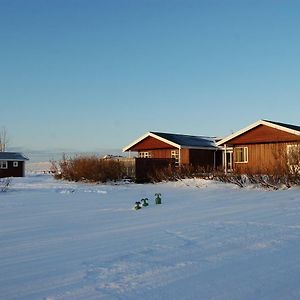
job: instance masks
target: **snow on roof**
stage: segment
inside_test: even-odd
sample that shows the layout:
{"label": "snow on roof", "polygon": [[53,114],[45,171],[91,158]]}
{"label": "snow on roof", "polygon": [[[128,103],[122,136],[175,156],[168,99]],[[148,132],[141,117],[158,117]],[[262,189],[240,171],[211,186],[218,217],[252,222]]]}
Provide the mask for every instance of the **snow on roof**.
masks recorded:
{"label": "snow on roof", "polygon": [[28,158],[21,153],[15,152],[0,152],[0,160],[11,161],[22,161],[29,160]]}

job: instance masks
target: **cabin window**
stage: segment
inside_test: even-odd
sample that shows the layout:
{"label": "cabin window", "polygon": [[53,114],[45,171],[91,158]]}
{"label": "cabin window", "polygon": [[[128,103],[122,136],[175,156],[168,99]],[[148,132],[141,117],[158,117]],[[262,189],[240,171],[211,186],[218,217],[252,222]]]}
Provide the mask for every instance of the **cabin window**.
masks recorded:
{"label": "cabin window", "polygon": [[8,162],[6,161],[0,161],[0,169],[8,169]]}
{"label": "cabin window", "polygon": [[14,161],[13,163],[13,167],[18,167],[18,161]]}
{"label": "cabin window", "polygon": [[299,174],[300,172],[300,145],[296,144],[289,144],[291,145],[287,145],[287,163],[290,170],[293,174]]}
{"label": "cabin window", "polygon": [[238,163],[248,163],[248,147],[239,147],[235,148],[235,162]]}
{"label": "cabin window", "polygon": [[151,158],[151,152],[139,152],[139,158]]}
{"label": "cabin window", "polygon": [[179,164],[179,151],[177,150],[172,150],[171,153],[171,158],[174,159],[175,159],[175,166],[178,166]]}

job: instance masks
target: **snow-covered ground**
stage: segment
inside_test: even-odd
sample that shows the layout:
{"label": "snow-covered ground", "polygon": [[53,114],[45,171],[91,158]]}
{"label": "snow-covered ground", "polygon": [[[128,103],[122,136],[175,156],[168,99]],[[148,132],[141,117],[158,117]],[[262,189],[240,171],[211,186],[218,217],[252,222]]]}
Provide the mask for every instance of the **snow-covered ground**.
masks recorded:
{"label": "snow-covered ground", "polygon": [[[0,299],[18,299],[184,299],[300,299],[300,187],[287,190],[269,191],[257,189],[239,189],[235,186],[201,180],[186,180],[175,183],[149,184],[94,185],[69,183],[56,181],[48,175],[32,175],[25,178],[14,179],[8,192],[0,194]],[[137,211],[132,210],[134,202],[145,197],[149,198],[150,206]],[[157,191],[162,194],[162,205],[154,205],[154,195]]]}
{"label": "snow-covered ground", "polygon": [[35,174],[42,173],[49,173],[51,168],[51,164],[48,160],[48,162],[32,162],[26,163],[25,168],[26,168],[26,172],[33,173],[37,173]]}

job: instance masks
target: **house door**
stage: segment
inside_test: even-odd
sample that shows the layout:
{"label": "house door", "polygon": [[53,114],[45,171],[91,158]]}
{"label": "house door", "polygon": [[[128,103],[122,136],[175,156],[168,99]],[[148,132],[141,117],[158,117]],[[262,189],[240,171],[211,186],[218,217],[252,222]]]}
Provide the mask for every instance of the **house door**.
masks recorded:
{"label": "house door", "polygon": [[226,153],[226,170],[230,172],[233,171],[233,150],[227,150]]}

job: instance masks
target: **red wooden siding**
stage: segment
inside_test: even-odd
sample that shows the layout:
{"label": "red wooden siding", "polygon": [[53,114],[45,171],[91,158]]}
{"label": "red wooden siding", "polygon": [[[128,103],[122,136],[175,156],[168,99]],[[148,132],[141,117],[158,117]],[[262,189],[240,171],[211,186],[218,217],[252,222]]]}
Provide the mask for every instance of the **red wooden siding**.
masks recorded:
{"label": "red wooden siding", "polygon": [[[214,152],[216,152],[212,150],[194,149],[190,149],[184,148],[179,150],[176,148],[172,148],[168,149],[160,149],[148,150],[151,154],[151,158],[160,159],[164,158],[169,159],[171,158],[171,151],[175,150],[179,151],[180,155],[180,160],[181,164],[186,164],[186,165],[190,164],[195,165],[206,167],[213,167],[214,165]],[[219,159],[219,165],[221,161],[221,158]],[[221,157],[221,154],[219,156]]]}
{"label": "red wooden siding", "polygon": [[160,149],[148,150],[151,154],[151,158],[155,158],[160,159],[164,158],[169,159],[171,158],[171,151],[175,150],[179,151],[180,155],[181,164],[189,164],[190,162],[190,153],[189,149],[182,149],[180,150],[176,148],[171,148],[167,149]]}
{"label": "red wooden siding", "polygon": [[128,150],[135,151],[140,151],[156,149],[165,149],[172,148],[174,147],[170,145],[159,140],[149,136],[150,137],[147,137],[143,140],[135,145],[131,148]]}
{"label": "red wooden siding", "polygon": [[286,170],[287,164],[287,145],[291,144],[293,143],[269,143],[265,144],[251,144],[253,145],[246,144],[242,145],[238,145],[238,147],[248,147],[248,163],[235,163],[236,155],[236,148],[234,148],[234,157],[233,155],[234,163],[234,170],[239,173],[250,174],[280,174],[281,172]]}
{"label": "red wooden siding", "polygon": [[181,164],[189,164],[190,162],[190,158],[189,153],[190,155],[189,149],[181,149],[180,152],[180,158]]}
{"label": "red wooden siding", "polygon": [[150,153],[151,151],[151,158],[171,158],[171,151],[174,150],[178,150],[175,148],[171,148],[173,149],[159,149],[149,150]]}
{"label": "red wooden siding", "polygon": [[226,143],[228,145],[251,144],[262,143],[285,142],[300,141],[300,136],[295,135],[287,132],[270,127],[263,125],[259,125],[251,130],[231,140]]}

